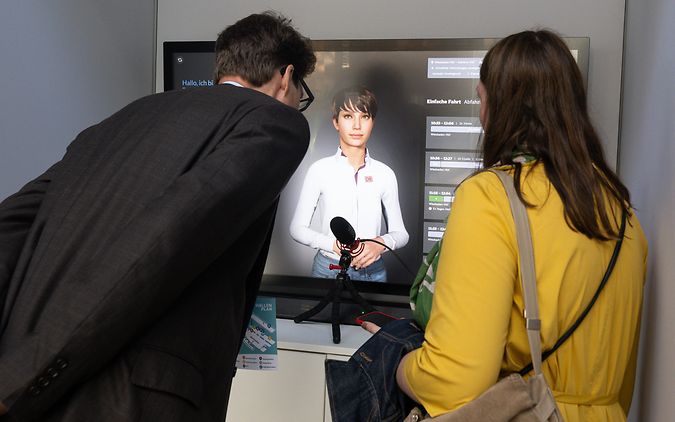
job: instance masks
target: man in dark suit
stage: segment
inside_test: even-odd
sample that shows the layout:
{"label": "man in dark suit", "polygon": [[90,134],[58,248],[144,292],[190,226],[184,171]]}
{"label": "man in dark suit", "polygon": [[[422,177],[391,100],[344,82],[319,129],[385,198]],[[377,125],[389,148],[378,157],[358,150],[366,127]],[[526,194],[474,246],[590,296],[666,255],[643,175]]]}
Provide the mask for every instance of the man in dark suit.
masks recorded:
{"label": "man in dark suit", "polygon": [[223,30],[217,42],[216,87],[162,93],[142,98],[77,136],[60,162],[0,204],[0,387],[1,421],[207,421],[224,421],[235,359],[257,294],[267,252],[278,196],[306,152],[309,136],[308,124],[299,111],[305,76],[312,72],[316,60],[308,40],[295,31],[287,19],[270,13],[250,16]]}

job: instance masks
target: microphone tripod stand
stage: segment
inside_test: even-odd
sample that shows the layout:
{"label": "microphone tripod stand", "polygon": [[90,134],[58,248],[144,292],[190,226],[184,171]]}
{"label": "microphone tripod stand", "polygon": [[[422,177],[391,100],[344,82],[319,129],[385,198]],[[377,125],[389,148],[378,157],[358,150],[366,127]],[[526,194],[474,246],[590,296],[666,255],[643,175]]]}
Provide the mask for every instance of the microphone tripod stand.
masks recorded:
{"label": "microphone tripod stand", "polygon": [[333,285],[327,294],[312,308],[294,318],[294,323],[299,323],[307,320],[318,313],[330,303],[332,304],[331,313],[331,319],[333,342],[335,344],[339,344],[341,340],[340,323],[340,303],[342,291],[345,289],[349,292],[353,300],[366,312],[371,312],[376,309],[370,304],[358,293],[347,272],[352,260],[352,251],[348,248],[341,248],[341,257],[338,265],[331,264],[329,268],[333,270],[339,269],[340,270],[336,277]]}

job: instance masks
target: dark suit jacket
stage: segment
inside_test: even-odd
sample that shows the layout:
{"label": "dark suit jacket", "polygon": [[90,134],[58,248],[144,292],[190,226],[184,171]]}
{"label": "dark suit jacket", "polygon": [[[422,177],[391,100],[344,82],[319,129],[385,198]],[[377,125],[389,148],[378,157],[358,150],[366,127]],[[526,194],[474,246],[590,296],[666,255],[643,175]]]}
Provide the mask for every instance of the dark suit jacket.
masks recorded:
{"label": "dark suit jacket", "polygon": [[142,98],[77,136],[61,161],[0,205],[0,399],[11,409],[0,421],[223,421],[236,355],[255,300],[265,260],[278,196],[306,152],[309,135],[307,122],[298,111],[253,90],[226,85],[165,93]]}

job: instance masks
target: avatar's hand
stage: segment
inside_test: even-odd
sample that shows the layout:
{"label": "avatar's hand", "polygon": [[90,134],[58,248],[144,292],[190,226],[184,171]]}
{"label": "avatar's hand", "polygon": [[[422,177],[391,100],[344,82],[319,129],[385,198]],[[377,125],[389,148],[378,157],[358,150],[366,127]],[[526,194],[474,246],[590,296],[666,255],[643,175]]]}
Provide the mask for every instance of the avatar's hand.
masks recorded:
{"label": "avatar's hand", "polygon": [[[385,247],[379,244],[372,242],[363,242],[364,247],[363,251],[352,260],[352,266],[357,270],[367,267],[377,260],[384,251]],[[383,238],[378,237],[373,239],[383,243]]]}

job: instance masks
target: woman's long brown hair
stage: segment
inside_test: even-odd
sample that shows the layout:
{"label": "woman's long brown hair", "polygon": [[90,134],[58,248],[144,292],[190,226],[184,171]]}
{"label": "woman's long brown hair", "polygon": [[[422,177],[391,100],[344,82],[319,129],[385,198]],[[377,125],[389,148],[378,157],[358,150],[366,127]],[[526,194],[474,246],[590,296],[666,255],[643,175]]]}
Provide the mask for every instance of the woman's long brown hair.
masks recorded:
{"label": "woman's long brown hair", "polygon": [[627,212],[630,208],[630,193],[606,162],[600,141],[588,117],[586,94],[580,71],[566,44],[554,33],[545,30],[523,32],[506,37],[488,51],[480,70],[480,78],[487,94],[487,109],[483,147],[484,166],[488,168],[498,163],[515,165],[514,183],[519,196],[524,200],[520,187],[521,166],[513,161],[514,151],[525,151],[535,156],[544,166],[548,178],[562,199],[566,221],[571,228],[593,239],[607,240],[618,236],[618,220],[613,207],[608,207],[607,200],[614,202]]}

